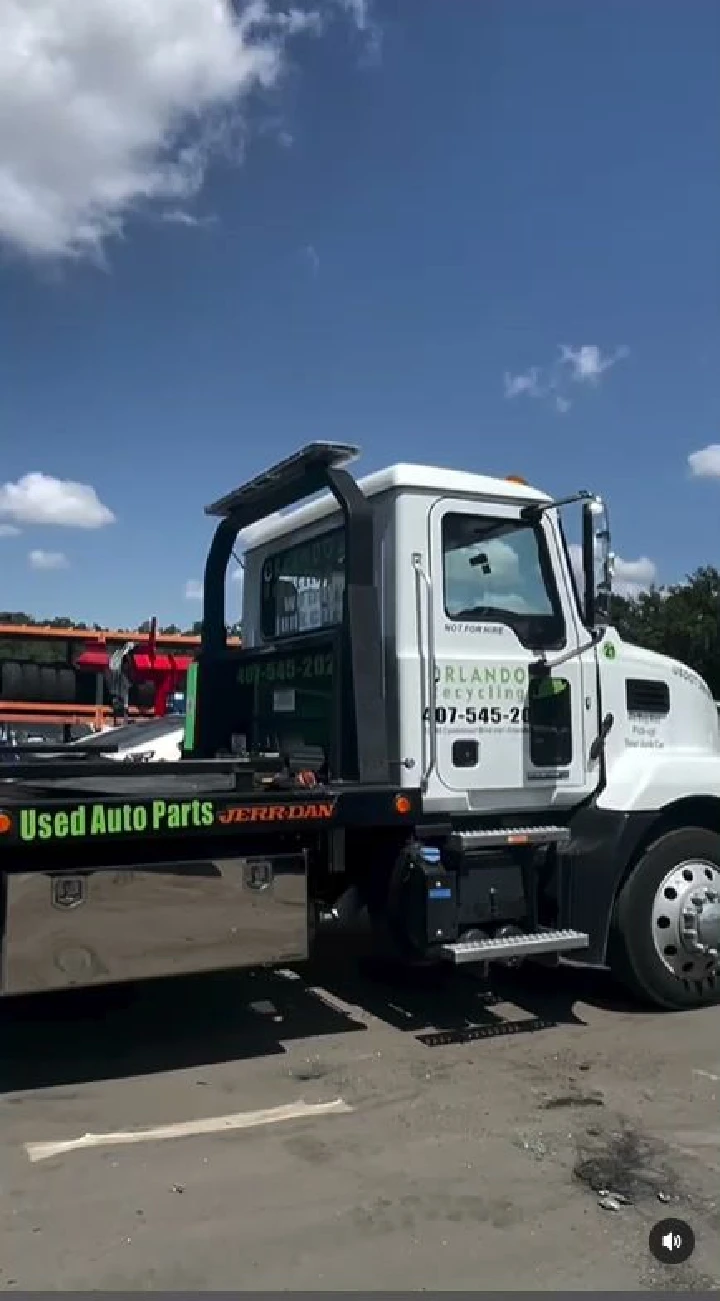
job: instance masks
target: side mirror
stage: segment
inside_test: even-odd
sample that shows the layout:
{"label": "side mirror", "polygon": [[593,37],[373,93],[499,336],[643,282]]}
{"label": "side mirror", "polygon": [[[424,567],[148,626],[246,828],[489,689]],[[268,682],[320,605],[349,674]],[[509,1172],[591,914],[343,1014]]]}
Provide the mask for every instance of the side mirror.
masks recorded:
{"label": "side mirror", "polygon": [[584,585],[583,600],[583,613],[586,625],[590,630],[594,629],[596,622],[595,546],[595,526],[596,510],[593,509],[594,503],[587,500],[583,505],[582,512],[582,556]]}
{"label": "side mirror", "polygon": [[607,507],[600,497],[596,497],[583,503],[582,515],[583,615],[586,625],[591,632],[610,623],[611,610],[612,578],[614,558],[610,549],[611,538]]}

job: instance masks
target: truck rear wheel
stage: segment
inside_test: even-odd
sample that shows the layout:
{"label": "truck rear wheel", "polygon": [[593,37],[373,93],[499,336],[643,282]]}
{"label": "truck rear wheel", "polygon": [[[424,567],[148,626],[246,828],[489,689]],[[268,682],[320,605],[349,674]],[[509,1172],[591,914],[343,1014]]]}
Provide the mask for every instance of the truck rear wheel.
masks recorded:
{"label": "truck rear wheel", "polygon": [[641,1000],[666,1010],[681,1010],[720,1002],[720,836],[702,828],[687,828],[667,833],[649,847],[635,865],[619,893],[613,914],[608,959],[614,974]]}

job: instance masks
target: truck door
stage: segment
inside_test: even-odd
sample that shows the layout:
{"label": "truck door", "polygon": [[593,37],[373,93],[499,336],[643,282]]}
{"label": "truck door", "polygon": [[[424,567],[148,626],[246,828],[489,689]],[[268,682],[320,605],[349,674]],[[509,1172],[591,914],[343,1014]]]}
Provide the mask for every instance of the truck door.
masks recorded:
{"label": "truck door", "polygon": [[[436,728],[436,773],[428,788],[428,798],[463,792],[465,806],[474,810],[527,809],[574,803],[595,784],[585,756],[597,730],[595,676],[587,656],[576,656],[555,670],[550,681],[541,686],[529,677],[529,665],[545,654],[551,661],[588,639],[581,629],[556,535],[547,517],[535,525],[520,521],[518,505],[442,499],[430,511],[433,652],[435,663],[435,717],[425,723]],[[531,743],[528,725],[528,691],[544,692],[540,716],[543,725]]]}

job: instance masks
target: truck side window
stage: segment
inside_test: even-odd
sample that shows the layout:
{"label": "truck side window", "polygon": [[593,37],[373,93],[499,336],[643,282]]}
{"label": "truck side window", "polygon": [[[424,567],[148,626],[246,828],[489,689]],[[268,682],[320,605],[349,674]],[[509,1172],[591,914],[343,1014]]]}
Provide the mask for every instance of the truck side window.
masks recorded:
{"label": "truck side window", "polygon": [[450,619],[465,622],[501,623],[510,627],[524,646],[540,650],[561,648],[565,641],[565,624],[551,563],[541,529],[518,521],[471,515],[448,513],[443,520],[442,530],[445,614]]}
{"label": "truck side window", "polygon": [[345,532],[340,527],[303,543],[294,544],[266,558],[263,566],[261,590],[261,626],[264,639],[274,640],[334,626],[342,621],[345,578]]}

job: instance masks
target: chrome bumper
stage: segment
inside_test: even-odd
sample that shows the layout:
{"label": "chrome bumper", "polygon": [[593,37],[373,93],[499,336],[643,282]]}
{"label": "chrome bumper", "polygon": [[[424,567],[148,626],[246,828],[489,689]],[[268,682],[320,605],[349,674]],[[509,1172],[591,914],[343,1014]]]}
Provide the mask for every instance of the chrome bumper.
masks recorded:
{"label": "chrome bumper", "polygon": [[210,861],[93,869],[80,872],[7,874],[0,881],[4,898],[4,927],[2,933],[2,977],[0,993],[17,994],[214,970],[282,964],[308,957],[309,925],[306,857],[299,853],[262,859],[228,858]]}

